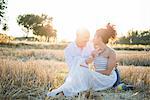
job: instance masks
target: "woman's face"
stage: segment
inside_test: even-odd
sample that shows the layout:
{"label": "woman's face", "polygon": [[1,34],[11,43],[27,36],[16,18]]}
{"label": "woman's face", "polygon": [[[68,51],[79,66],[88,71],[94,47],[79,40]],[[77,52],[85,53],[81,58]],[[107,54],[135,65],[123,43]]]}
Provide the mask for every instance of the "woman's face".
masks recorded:
{"label": "woman's face", "polygon": [[95,49],[99,49],[100,48],[100,44],[102,41],[101,37],[99,35],[99,37],[95,35],[93,40],[93,44]]}

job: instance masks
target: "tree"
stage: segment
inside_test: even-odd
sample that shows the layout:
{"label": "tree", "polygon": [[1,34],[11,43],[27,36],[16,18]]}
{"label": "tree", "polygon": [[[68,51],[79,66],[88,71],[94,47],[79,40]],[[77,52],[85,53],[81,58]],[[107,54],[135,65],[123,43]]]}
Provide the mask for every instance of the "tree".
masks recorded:
{"label": "tree", "polygon": [[7,8],[7,0],[0,0],[0,17],[3,18],[5,13],[5,9]]}
{"label": "tree", "polygon": [[33,29],[33,34],[37,35],[44,36],[48,39],[46,39],[49,43],[51,37],[54,41],[55,40],[57,36],[56,33],[57,31],[54,29],[53,28],[51,25],[47,24],[44,26],[38,26],[33,28],[34,30]]}
{"label": "tree", "polygon": [[135,45],[141,44],[146,45],[150,45],[150,30],[139,31],[137,30],[133,31],[135,30],[130,31],[128,32],[128,36],[126,37],[122,37],[115,43],[124,44],[137,44]]}
{"label": "tree", "polygon": [[44,36],[49,38],[51,37],[56,38],[56,33],[57,31],[53,28],[52,23],[53,18],[52,17],[48,17],[47,15],[42,14],[41,16],[32,14],[27,14],[23,15],[19,15],[17,19],[18,24],[21,26],[23,26],[24,30],[27,34],[26,38],[27,36],[28,38],[29,31],[32,31],[34,35],[36,35],[39,36],[37,35]]}
{"label": "tree", "polygon": [[33,29],[34,25],[38,23],[37,20],[35,23],[35,20],[37,16],[36,16],[32,14],[27,14],[25,15],[19,15],[17,19],[17,23],[22,26],[23,26],[23,32],[24,30],[27,34],[26,37],[28,37],[29,31]]}
{"label": "tree", "polygon": [[7,2],[9,1],[5,0],[0,0],[0,26],[2,23],[3,27],[3,28],[1,29],[6,30],[8,29],[8,25],[6,23],[6,16],[5,15],[7,7]]}

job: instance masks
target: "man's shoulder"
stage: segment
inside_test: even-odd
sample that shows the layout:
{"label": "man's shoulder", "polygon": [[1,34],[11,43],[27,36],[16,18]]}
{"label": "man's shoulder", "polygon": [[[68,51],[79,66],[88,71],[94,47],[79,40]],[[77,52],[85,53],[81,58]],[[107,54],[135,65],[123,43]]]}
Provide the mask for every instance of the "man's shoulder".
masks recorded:
{"label": "man's shoulder", "polygon": [[67,47],[71,47],[75,46],[75,42],[70,42]]}
{"label": "man's shoulder", "polygon": [[65,50],[70,49],[74,47],[75,47],[75,43],[74,42],[70,42],[72,43],[69,43],[65,49]]}

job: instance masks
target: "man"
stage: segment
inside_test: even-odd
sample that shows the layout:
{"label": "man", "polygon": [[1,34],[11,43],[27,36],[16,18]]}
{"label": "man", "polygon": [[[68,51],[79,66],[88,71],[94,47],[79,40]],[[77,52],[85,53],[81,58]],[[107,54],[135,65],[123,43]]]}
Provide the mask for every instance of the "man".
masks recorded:
{"label": "man", "polygon": [[[78,63],[79,61],[81,66],[82,67],[88,67],[87,62],[88,64],[88,60],[87,60],[91,54],[92,50],[93,52],[93,47],[91,43],[89,41],[90,36],[90,32],[87,29],[83,28],[82,29],[78,29],[76,33],[76,37],[75,41],[71,43],[66,47],[64,51],[66,63],[67,63],[69,72],[74,71],[71,69],[75,68]],[[64,90],[63,84],[62,87],[57,89],[53,91],[48,93],[47,96],[51,96],[55,94],[55,92],[56,92],[63,87]],[[64,91],[60,92],[59,92],[55,95],[62,95],[60,96],[64,95]],[[66,79],[65,80],[66,82]]]}
{"label": "man", "polygon": [[81,63],[80,65],[86,67],[88,66],[86,61],[89,56],[90,56],[93,49],[93,47],[91,43],[89,41],[90,36],[90,32],[86,29],[82,28],[83,29],[78,29],[76,33],[76,40],[68,45],[65,49],[65,58],[66,62],[68,65],[69,72],[75,65],[76,65],[79,60]]}

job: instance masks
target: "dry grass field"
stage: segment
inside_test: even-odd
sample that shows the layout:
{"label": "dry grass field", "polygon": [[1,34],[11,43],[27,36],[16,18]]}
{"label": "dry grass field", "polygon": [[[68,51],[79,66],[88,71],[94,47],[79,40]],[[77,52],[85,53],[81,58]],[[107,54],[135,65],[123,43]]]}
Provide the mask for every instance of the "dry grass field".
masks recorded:
{"label": "dry grass field", "polygon": [[[20,99],[39,100],[48,99],[52,100],[67,99],[76,100],[76,99],[80,100],[84,99],[83,93],[80,93],[79,96],[67,98],[60,97],[50,98],[46,97],[46,93],[51,89],[59,87],[64,81],[65,78],[68,72],[67,68],[67,64],[65,62],[64,57],[64,53],[62,47],[60,50],[58,45],[57,47],[58,49],[53,49],[41,47],[37,48],[32,45],[32,46],[28,48],[23,46],[13,47],[1,46],[0,49],[0,99]],[[106,100],[111,100],[109,99],[116,100],[149,100],[150,98],[150,52],[148,51],[124,51],[120,50],[122,51],[117,51],[118,66],[121,76],[122,81],[126,83],[127,84],[131,84],[136,86],[136,89],[131,91],[116,91],[112,89],[96,92],[91,91],[91,93],[95,96],[90,98],[93,100]]]}

